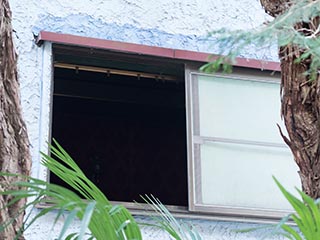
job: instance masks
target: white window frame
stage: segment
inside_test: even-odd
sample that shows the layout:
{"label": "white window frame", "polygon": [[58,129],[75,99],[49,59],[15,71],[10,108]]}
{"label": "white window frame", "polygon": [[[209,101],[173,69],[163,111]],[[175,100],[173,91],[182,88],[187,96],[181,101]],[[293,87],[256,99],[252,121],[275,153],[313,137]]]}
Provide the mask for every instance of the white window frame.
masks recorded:
{"label": "white window frame", "polygon": [[[256,141],[252,141],[237,139],[220,138],[200,136],[199,129],[199,112],[197,99],[193,99],[193,97],[197,91],[197,85],[194,84],[197,75],[210,76],[215,76],[230,79],[235,79],[280,84],[280,74],[276,72],[275,76],[271,76],[271,72],[263,72],[255,70],[241,69],[236,70],[231,74],[224,74],[220,73],[210,74],[201,73],[197,70],[199,66],[187,65],[185,73],[186,87],[187,133],[188,168],[189,184],[189,212],[208,213],[222,216],[237,217],[250,217],[258,219],[278,219],[292,212],[287,210],[265,209],[250,207],[227,206],[210,204],[203,204],[199,198],[201,195],[200,183],[196,181],[196,176],[201,175],[200,165],[199,150],[200,145],[206,142],[214,142],[240,144],[268,147],[287,148],[286,143],[277,143]],[[279,100],[280,98],[280,91],[279,93]]]}

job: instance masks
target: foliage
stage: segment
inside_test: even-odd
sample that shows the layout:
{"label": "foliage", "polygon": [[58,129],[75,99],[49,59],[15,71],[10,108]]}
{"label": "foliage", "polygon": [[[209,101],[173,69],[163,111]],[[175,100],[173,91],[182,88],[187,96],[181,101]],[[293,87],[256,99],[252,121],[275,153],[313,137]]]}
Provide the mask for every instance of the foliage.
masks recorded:
{"label": "foliage", "polygon": [[155,224],[147,223],[142,224],[148,226],[153,226],[164,230],[169,233],[172,238],[176,240],[200,240],[202,239],[198,232],[192,228],[192,227],[181,221],[177,221],[168,210],[160,201],[160,200],[151,195],[150,197],[148,196],[142,197],[145,202],[148,203],[156,215],[152,214],[148,215],[154,220]]}
{"label": "foliage", "polygon": [[249,232],[261,229],[266,228],[270,230],[265,237],[269,237],[271,235],[281,235],[288,239],[295,240],[316,240],[320,239],[320,199],[316,200],[313,199],[299,189],[296,189],[301,197],[301,200],[292,194],[287,191],[279,182],[274,176],[273,178],[282,193],[293,208],[295,212],[286,216],[276,225],[267,226],[263,226],[256,228],[244,229],[239,232]]}
{"label": "foliage", "polygon": [[63,164],[53,158],[43,153],[43,164],[49,169],[72,187],[79,195],[66,188],[30,177],[27,181],[14,183],[18,186],[23,186],[29,189],[22,191],[8,191],[0,194],[9,194],[14,197],[9,204],[12,204],[19,199],[27,197],[33,199],[20,211],[22,212],[30,206],[45,203],[51,207],[43,209],[32,218],[24,230],[30,226],[36,220],[50,211],[55,209],[59,210],[54,223],[67,211],[70,211],[66,219],[58,239],[63,239],[65,233],[73,220],[77,218],[81,219],[81,226],[79,232],[68,235],[66,239],[83,239],[88,227],[91,231],[89,239],[112,239],[116,240],[121,239],[142,239],[139,227],[127,209],[119,205],[113,207],[105,196],[84,174],[72,159],[59,144],[56,143],[57,147],[51,146],[51,152],[53,156],[63,162]]}
{"label": "foliage", "polygon": [[[21,214],[29,208],[33,209],[36,205],[45,204],[50,207],[41,209],[32,217],[32,211],[30,211],[24,222],[24,228],[20,230],[20,235],[16,239],[39,218],[54,210],[58,211],[53,224],[53,227],[63,215],[67,214],[57,240],[64,239],[70,240],[75,239],[79,240],[83,239],[112,240],[138,240],[142,239],[140,228],[138,224],[126,208],[120,205],[112,205],[106,197],[93,182],[89,180],[75,162],[61,146],[55,141],[56,147],[50,144],[51,153],[52,157],[42,153],[44,166],[45,166],[70,186],[75,191],[31,177],[24,177],[25,181],[15,182],[15,186],[24,187],[25,190],[13,190],[0,193],[3,195],[10,195],[12,198],[8,205],[13,204],[20,199],[25,198],[29,198],[29,202],[21,208],[17,215]],[[158,227],[166,231],[172,236],[178,236],[181,232],[177,233],[174,224],[177,222],[165,207],[157,200],[150,203],[154,209],[162,209],[158,212],[163,220],[163,224]],[[76,219],[80,219],[81,222],[79,231],[65,236],[71,224]],[[0,227],[1,232],[15,219],[10,219],[10,221],[3,223]],[[0,173],[0,176],[4,176],[15,177],[15,174],[5,173]],[[186,238],[174,238],[177,239],[188,239]],[[199,238],[190,238],[193,239],[201,239]]]}
{"label": "foliage", "polygon": [[[320,16],[320,0],[311,1],[307,0],[295,0],[287,12],[277,17],[272,21],[259,27],[248,31],[240,30],[232,31],[225,29],[221,29],[210,33],[210,37],[214,37],[218,39],[216,42],[221,50],[220,55],[224,55],[223,57],[219,57],[218,60],[204,65],[201,69],[207,72],[217,71],[217,66],[229,65],[235,62],[235,58],[239,55],[244,48],[248,46],[271,46],[277,43],[279,47],[288,45],[289,44],[294,44],[305,50],[303,54],[300,56],[300,60],[308,58],[312,56],[310,67],[310,73],[316,71],[320,66],[320,40],[319,36],[320,30],[320,25],[313,31],[302,26],[297,26],[298,23],[310,23],[315,17]],[[230,67],[224,67],[228,72]]]}
{"label": "foliage", "polygon": [[[281,191],[296,212],[290,215],[289,214],[289,219],[293,220],[297,226],[297,228],[285,223],[285,221],[281,221],[280,224],[281,227],[284,231],[283,235],[289,239],[296,240],[303,240],[301,239],[309,240],[313,240],[320,239],[320,200],[314,200],[302,191],[297,189],[302,200],[301,200],[290,193],[274,178],[275,181]],[[287,219],[288,217],[284,218]]]}

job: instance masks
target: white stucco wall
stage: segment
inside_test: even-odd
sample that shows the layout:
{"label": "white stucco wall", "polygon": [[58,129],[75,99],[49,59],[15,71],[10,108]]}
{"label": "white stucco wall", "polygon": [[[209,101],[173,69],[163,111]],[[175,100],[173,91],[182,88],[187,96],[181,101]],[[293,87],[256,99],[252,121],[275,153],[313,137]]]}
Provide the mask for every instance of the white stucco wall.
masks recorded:
{"label": "white stucco wall", "polygon": [[[173,48],[199,51],[218,52],[211,41],[206,36],[209,31],[223,27],[231,29],[243,29],[255,27],[266,21],[267,17],[261,8],[259,0],[152,0],[51,0],[44,1],[28,0],[10,0],[13,16],[13,26],[16,33],[15,43],[19,57],[18,65],[23,111],[29,134],[33,160],[32,175],[44,179],[46,178],[46,171],[40,164],[40,158],[39,151],[46,151],[45,143],[48,139],[49,127],[49,101],[51,78],[51,43],[45,43],[42,47],[38,47],[33,43],[34,36],[42,30],[120,41]],[[216,221],[202,221],[198,220],[194,222],[205,239],[256,239],[264,234],[260,232],[247,234],[234,233],[233,229],[246,228],[251,224]],[[56,231],[51,231],[52,216],[48,216],[43,220],[39,222],[26,233],[27,239],[53,239]],[[250,48],[243,55],[261,59],[277,60],[276,49],[267,49],[259,51]],[[153,229],[144,229],[145,239],[168,239]]]}

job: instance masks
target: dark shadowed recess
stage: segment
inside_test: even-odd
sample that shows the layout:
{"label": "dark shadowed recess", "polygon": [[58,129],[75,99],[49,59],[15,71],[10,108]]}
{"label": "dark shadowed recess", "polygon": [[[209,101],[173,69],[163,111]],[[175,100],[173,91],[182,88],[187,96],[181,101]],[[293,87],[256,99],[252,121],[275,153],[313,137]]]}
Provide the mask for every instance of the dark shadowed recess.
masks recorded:
{"label": "dark shadowed recess", "polygon": [[[140,194],[152,194],[159,198],[164,204],[182,206],[187,206],[188,202],[187,191],[186,121],[185,112],[185,93],[183,69],[183,65],[179,63],[174,63],[164,59],[156,60],[152,58],[146,58],[109,53],[84,49],[66,49],[62,46],[54,46],[55,62],[81,64],[124,70],[137,71],[174,76],[177,80],[163,80],[155,78],[147,78],[59,68],[55,68],[54,75],[54,86],[52,120],[52,135],[72,156],[88,176],[92,180],[98,185],[110,200],[127,202],[140,201]],[[55,175],[51,174],[50,182],[62,184]]]}

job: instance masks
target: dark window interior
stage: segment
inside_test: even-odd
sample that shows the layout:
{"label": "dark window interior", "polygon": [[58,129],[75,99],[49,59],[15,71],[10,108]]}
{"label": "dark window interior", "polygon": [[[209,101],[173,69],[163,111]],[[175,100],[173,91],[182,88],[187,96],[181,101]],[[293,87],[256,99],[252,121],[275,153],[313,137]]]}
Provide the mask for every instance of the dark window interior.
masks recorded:
{"label": "dark window interior", "polygon": [[[52,126],[52,135],[68,152],[76,161],[91,180],[97,184],[110,200],[130,202],[134,200],[140,201],[140,194],[152,194],[160,199],[164,204],[182,206],[187,206],[188,201],[187,192],[187,178],[186,133],[184,74],[183,64],[174,62],[164,59],[157,59],[131,55],[125,55],[86,49],[71,49],[61,46],[54,46],[54,61],[61,63],[82,64],[117,69],[153,73],[160,76],[162,74],[173,76],[176,80],[166,80],[155,78],[146,78],[138,76],[129,76],[118,74],[113,74],[56,67],[54,71],[54,84]],[[49,181],[63,185],[55,175],[51,174]]]}

